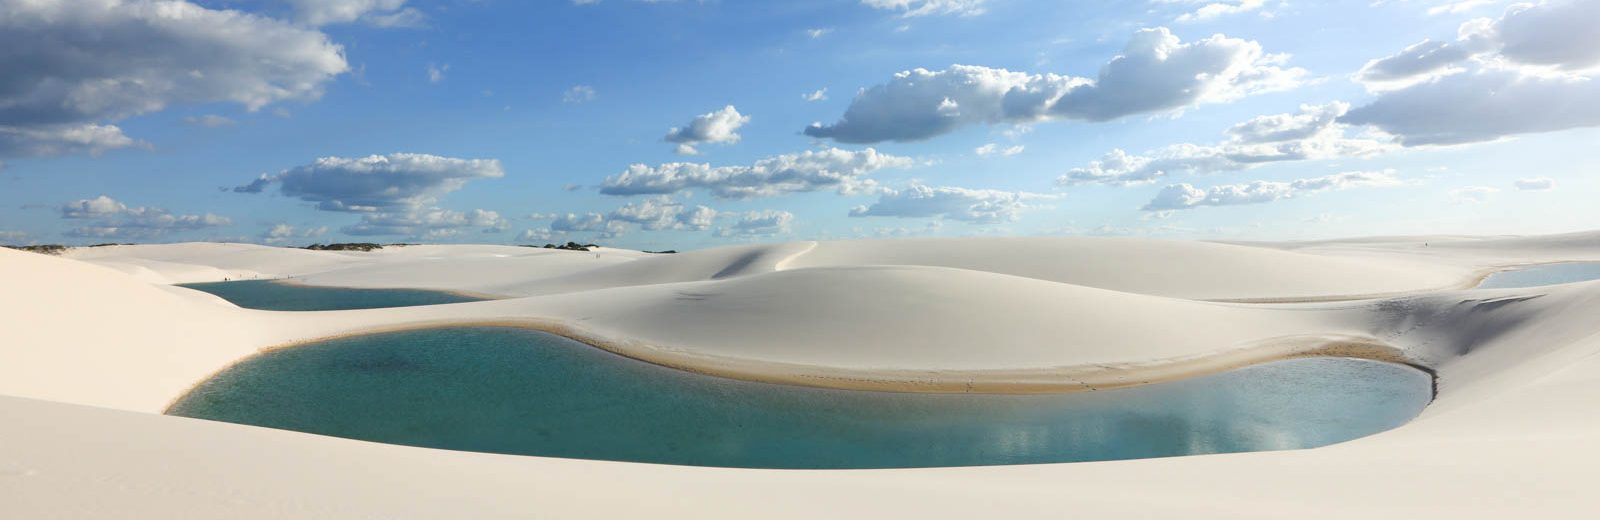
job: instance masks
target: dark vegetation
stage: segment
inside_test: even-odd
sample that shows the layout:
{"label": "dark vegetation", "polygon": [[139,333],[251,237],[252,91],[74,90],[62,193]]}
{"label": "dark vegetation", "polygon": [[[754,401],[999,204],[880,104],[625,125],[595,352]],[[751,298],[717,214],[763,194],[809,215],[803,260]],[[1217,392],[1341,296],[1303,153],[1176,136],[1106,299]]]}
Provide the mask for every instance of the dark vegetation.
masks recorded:
{"label": "dark vegetation", "polygon": [[359,251],[366,252],[381,249],[385,246],[375,243],[333,243],[329,244],[313,244],[304,248],[308,250],[327,251]]}
{"label": "dark vegetation", "polygon": [[675,254],[678,252],[675,250],[663,250],[661,251],[643,251],[644,253],[657,254]]}
{"label": "dark vegetation", "polygon": [[597,249],[601,247],[595,244],[578,244],[577,242],[569,242],[563,245],[551,244],[548,243],[542,246],[526,245],[521,247],[541,247],[547,249],[555,249],[575,251],[589,251],[593,249]]}
{"label": "dark vegetation", "polygon": [[3,246],[12,249],[50,255],[58,255],[66,251],[68,247],[63,245],[55,244],[48,244],[44,245],[10,246]]}

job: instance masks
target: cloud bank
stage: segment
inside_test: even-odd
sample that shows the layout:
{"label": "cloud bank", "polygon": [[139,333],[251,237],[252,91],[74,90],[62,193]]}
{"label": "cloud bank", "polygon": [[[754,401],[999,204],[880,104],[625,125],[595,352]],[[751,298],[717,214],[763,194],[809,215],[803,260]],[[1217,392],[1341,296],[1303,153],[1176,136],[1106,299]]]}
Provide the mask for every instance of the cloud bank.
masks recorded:
{"label": "cloud bank", "polygon": [[830,148],[782,155],[762,159],[750,165],[714,167],[704,163],[667,163],[653,167],[641,164],[631,165],[625,172],[605,178],[601,186],[601,193],[621,196],[670,194],[692,189],[706,189],[720,199],[747,199],[832,189],[846,194],[871,187],[873,183],[863,176],[881,169],[911,166],[912,159],[882,153],[870,148],[858,151]]}
{"label": "cloud bank", "polygon": [[1244,184],[1219,185],[1206,189],[1200,189],[1186,183],[1167,186],[1153,199],[1140,210],[1150,212],[1183,210],[1206,206],[1223,206],[1265,203],[1328,191],[1337,191],[1363,187],[1397,186],[1403,184],[1391,170],[1367,172],[1357,171],[1340,173],[1326,176],[1294,180],[1289,182],[1257,181]]}
{"label": "cloud bank", "polygon": [[1265,54],[1257,42],[1217,35],[1185,44],[1164,27],[1137,31],[1122,53],[1103,65],[1095,79],[1048,74],[1033,74],[979,66],[955,65],[940,71],[917,69],[898,73],[887,83],[865,89],[853,99],[843,116],[832,125],[814,124],[804,130],[805,135],[848,143],[906,142],[924,140],[970,125],[1011,123],[1022,124],[1061,119],[1101,122],[1138,114],[1169,112],[1200,104],[1224,102],[1261,92],[1287,89],[1298,85],[1305,70],[1280,67],[1286,56]]}

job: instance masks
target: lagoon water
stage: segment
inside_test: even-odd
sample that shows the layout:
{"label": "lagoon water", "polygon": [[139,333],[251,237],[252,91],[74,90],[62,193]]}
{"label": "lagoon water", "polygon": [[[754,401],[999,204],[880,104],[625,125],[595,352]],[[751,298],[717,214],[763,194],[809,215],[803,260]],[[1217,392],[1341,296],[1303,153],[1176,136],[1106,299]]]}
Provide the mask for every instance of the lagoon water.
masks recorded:
{"label": "lagoon water", "polygon": [[636,361],[560,337],[523,329],[476,327],[406,331],[347,338],[268,352],[240,363],[197,387],[169,410],[170,414],[389,443],[468,451],[692,465],[768,468],[887,468],[1067,462],[1314,447],[1364,436],[1402,425],[1431,401],[1432,378],[1410,367],[1363,360],[1328,358],[1287,360],[1194,379],[1115,390],[1058,395],[919,394],[833,390],[747,382],[694,374]]}
{"label": "lagoon water", "polygon": [[1482,288],[1522,288],[1561,284],[1595,280],[1600,280],[1600,262],[1573,262],[1539,265],[1492,273],[1477,287]]}
{"label": "lagoon water", "polygon": [[184,284],[180,286],[213,294],[241,307],[254,309],[293,311],[343,310],[429,305],[478,301],[482,299],[440,291],[408,289],[365,289],[305,286],[282,283],[272,280],[247,280],[242,281]]}

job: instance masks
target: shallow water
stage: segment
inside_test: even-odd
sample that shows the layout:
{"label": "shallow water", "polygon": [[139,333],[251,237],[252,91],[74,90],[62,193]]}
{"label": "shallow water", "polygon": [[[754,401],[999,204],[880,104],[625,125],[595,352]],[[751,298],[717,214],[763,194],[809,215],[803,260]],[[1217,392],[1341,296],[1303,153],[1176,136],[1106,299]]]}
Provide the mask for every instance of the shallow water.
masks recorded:
{"label": "shallow water", "polygon": [[556,336],[528,330],[483,327],[419,330],[348,338],[269,352],[230,368],[177,402],[170,414],[389,443],[469,451],[694,465],[771,468],[873,468],[1048,463],[1313,447],[1348,440],[1396,427],[1412,419],[1431,400],[1431,377],[1410,367],[1356,359],[1330,358],[1288,360],[1187,380],[1116,390],[1058,395],[919,394],[833,390],[747,382],[699,375],[639,362]]}
{"label": "shallow water", "polygon": [[1483,288],[1519,288],[1543,286],[1578,282],[1596,280],[1600,280],[1600,262],[1575,262],[1571,263],[1545,264],[1494,273],[1487,277],[1478,287]]}
{"label": "shallow water", "polygon": [[408,289],[364,289],[306,286],[281,283],[271,280],[247,280],[242,281],[184,284],[180,286],[213,294],[241,307],[255,309],[293,311],[343,310],[429,305],[478,301],[482,299],[440,291]]}

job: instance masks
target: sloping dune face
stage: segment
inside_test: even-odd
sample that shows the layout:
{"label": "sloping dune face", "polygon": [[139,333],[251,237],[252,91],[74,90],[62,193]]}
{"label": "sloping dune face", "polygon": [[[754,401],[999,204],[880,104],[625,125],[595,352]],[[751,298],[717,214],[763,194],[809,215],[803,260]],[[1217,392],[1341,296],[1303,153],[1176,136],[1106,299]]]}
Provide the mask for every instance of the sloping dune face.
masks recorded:
{"label": "sloping dune face", "polygon": [[996,273],[1132,293],[1194,299],[1283,299],[1367,296],[1463,286],[1469,274],[1465,269],[1360,260],[1296,253],[1281,250],[1204,242],[1090,237],[1031,237],[1027,238],[950,238],[883,241],[825,242],[785,264],[789,268],[876,264],[938,266]]}

